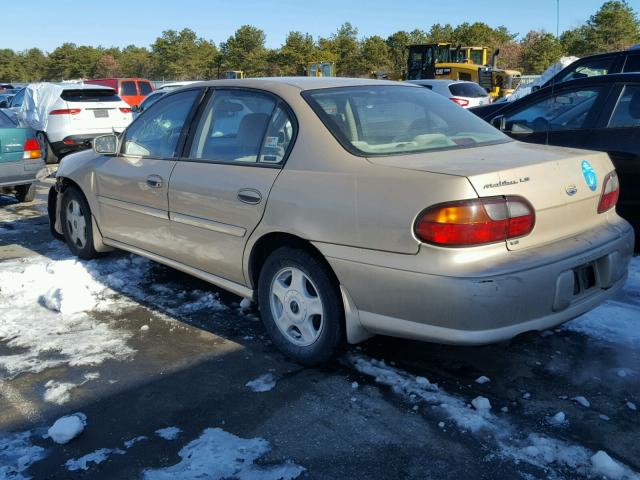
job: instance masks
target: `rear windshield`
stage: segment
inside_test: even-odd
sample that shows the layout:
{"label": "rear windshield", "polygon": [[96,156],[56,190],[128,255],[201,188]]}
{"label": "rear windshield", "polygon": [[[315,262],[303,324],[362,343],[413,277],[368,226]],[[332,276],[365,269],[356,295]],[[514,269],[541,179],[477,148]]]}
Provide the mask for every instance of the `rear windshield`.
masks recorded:
{"label": "rear windshield", "polygon": [[451,94],[457,97],[477,98],[489,96],[486,90],[485,90],[479,85],[475,83],[455,83],[448,86]]}
{"label": "rear windshield", "polygon": [[347,150],[357,155],[390,155],[442,149],[451,149],[478,146],[509,141],[508,137],[473,114],[462,109],[446,98],[427,89],[404,86],[358,86],[306,91],[303,95],[330,131]]}
{"label": "rear windshield", "polygon": [[0,112],[0,128],[15,128],[16,126],[14,122],[6,115],[2,112]]}
{"label": "rear windshield", "polygon": [[61,98],[66,101],[73,102],[113,102],[120,101],[120,99],[113,89],[79,89],[77,90],[64,90],[61,94]]}

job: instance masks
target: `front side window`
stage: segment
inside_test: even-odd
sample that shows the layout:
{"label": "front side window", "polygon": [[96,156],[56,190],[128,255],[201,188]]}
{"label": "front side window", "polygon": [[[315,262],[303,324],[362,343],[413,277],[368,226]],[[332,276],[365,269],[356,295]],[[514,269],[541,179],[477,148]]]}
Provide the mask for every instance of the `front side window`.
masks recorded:
{"label": "front side window", "polygon": [[178,155],[177,148],[184,124],[196,100],[200,96],[201,90],[188,90],[161,99],[150,106],[148,110],[134,121],[124,134],[122,154],[126,155],[156,158],[174,158]]}
{"label": "front side window", "polygon": [[[258,158],[267,129],[275,128],[269,139],[269,145],[276,149],[281,145],[279,134],[281,127],[274,126],[270,121],[276,107],[276,100],[268,95],[251,91],[231,90],[227,91],[216,91],[209,101],[203,113],[196,131],[190,154],[190,158],[198,160],[207,160],[215,162],[257,162]],[[273,161],[275,149],[266,155],[273,160],[266,160],[263,155],[261,161]]]}
{"label": "front side window", "polygon": [[462,109],[446,98],[423,88],[400,86],[359,86],[308,91],[302,94],[326,126],[345,148],[356,155],[390,155],[435,150],[478,146],[509,141],[507,137],[473,114]]}
{"label": "front side window", "polygon": [[124,96],[137,96],[137,92],[136,85],[134,81],[124,81],[121,85],[121,95]]}
{"label": "front side window", "polygon": [[143,81],[139,81],[138,84],[140,95],[145,96],[152,92],[152,88],[149,82]]}
{"label": "front side window", "polygon": [[623,128],[636,127],[640,126],[640,86],[636,85],[627,85],[624,89],[619,98],[608,125],[608,128]]}
{"label": "front side window", "polygon": [[588,116],[600,92],[600,87],[587,87],[582,89],[566,91],[540,99],[521,110],[505,116],[506,131],[514,133],[528,133],[579,129],[583,127]]}
{"label": "front side window", "polygon": [[608,74],[614,59],[615,58],[604,58],[602,59],[596,59],[577,64],[577,65],[564,75],[560,81],[564,82],[577,79]]}

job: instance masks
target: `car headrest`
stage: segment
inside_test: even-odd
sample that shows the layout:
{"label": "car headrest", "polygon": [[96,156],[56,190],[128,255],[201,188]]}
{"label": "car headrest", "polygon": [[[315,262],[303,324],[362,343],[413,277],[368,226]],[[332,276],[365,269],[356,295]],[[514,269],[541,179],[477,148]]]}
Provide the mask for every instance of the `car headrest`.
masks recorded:
{"label": "car headrest", "polygon": [[259,149],[259,143],[263,136],[270,118],[269,114],[259,113],[249,113],[243,117],[239,125],[237,136],[237,143],[244,146],[251,151]]}

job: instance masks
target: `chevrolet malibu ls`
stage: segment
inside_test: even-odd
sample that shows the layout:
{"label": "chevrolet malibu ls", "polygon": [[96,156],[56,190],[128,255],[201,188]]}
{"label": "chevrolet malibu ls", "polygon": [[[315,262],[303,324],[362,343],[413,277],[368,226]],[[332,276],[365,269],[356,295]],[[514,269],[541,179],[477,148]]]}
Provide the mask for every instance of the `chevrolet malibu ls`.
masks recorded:
{"label": "chevrolet malibu ls", "polygon": [[281,78],[199,83],[171,92],[150,106],[118,137],[109,134],[94,140],[94,149],[64,158],[49,200],[52,228],[78,257],[88,259],[113,248],[129,251],[183,271],[258,302],[264,325],[277,348],[304,365],[318,364],[336,355],[347,342],[356,343],[376,334],[455,344],[482,344],[507,339],[523,332],[548,328],[578,316],[609,298],[624,284],[634,241],[632,228],[614,212],[619,189],[617,176],[607,154],[519,143],[450,101],[421,87],[392,82],[328,78]]}

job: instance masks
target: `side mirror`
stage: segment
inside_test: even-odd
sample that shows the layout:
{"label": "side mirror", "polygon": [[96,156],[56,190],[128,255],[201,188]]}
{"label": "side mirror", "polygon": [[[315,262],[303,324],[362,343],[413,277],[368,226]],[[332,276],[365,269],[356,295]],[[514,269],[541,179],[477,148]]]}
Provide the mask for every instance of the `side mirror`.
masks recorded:
{"label": "side mirror", "polygon": [[491,125],[500,130],[503,131],[506,129],[506,120],[504,116],[505,115],[500,115],[495,117],[490,121]]}
{"label": "side mirror", "polygon": [[118,148],[118,137],[112,133],[108,135],[104,135],[97,137],[93,140],[93,148],[94,152],[99,154],[106,155],[113,155],[117,154]]}
{"label": "side mirror", "polygon": [[142,110],[139,105],[135,105],[131,107],[131,111],[134,113],[138,113],[142,111]]}
{"label": "side mirror", "polygon": [[9,105],[7,101],[6,100],[2,100],[1,102],[0,100],[0,109],[4,109],[9,107]]}

